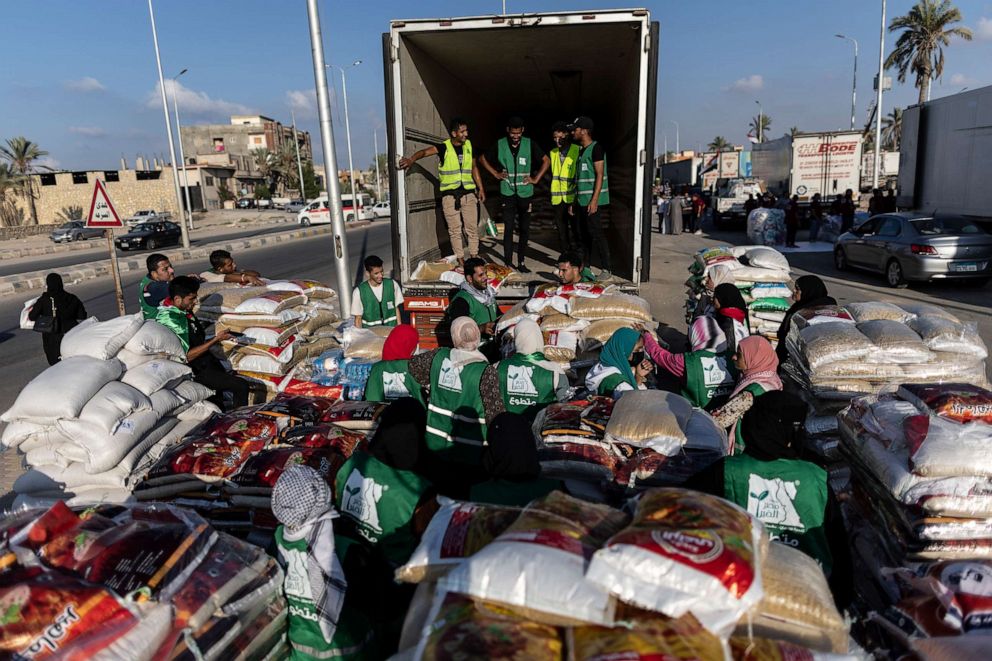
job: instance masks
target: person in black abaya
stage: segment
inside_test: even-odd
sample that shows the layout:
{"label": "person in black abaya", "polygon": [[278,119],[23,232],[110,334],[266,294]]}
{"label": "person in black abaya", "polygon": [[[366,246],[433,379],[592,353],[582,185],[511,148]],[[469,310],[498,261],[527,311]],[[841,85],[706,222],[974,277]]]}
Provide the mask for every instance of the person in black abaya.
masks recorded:
{"label": "person in black abaya", "polygon": [[46,278],[46,290],[33,305],[28,315],[29,320],[36,323],[40,317],[50,317],[54,319],[51,332],[42,332],[43,347],[49,366],[59,362],[62,338],[70,330],[86,317],[85,307],[78,297],[65,291],[62,277],[56,273],[49,273]]}
{"label": "person in black abaya", "polygon": [[498,415],[489,426],[486,445],[482,455],[482,465],[488,476],[488,480],[472,486],[469,500],[475,502],[522,507],[554,490],[564,490],[562,483],[557,480],[544,479],[540,477],[541,468],[530,421],[523,415],[507,412]]}
{"label": "person in black abaya", "polygon": [[793,315],[800,310],[816,307],[837,304],[836,300],[828,295],[826,286],[818,276],[812,275],[805,275],[797,279],[795,286],[794,297],[795,301],[786,314],[777,332],[778,343],[776,349],[776,353],[779,359],[780,370],[788,357],[786,345],[786,338],[790,330]]}

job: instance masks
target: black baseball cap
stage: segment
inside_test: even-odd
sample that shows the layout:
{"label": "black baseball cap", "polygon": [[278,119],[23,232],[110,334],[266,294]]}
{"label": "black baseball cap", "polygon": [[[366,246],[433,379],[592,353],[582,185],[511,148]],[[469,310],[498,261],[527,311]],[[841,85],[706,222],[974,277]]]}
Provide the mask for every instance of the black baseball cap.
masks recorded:
{"label": "black baseball cap", "polygon": [[594,124],[592,119],[586,116],[578,116],[568,127],[569,129],[580,128],[590,130],[594,130]]}

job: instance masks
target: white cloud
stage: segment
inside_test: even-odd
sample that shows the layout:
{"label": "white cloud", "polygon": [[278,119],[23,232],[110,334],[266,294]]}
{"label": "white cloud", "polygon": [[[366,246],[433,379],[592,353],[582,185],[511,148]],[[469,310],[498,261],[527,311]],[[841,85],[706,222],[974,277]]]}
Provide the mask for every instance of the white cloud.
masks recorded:
{"label": "white cloud", "polygon": [[106,131],[102,128],[90,126],[70,126],[67,130],[71,133],[88,137],[102,137],[106,135]]}
{"label": "white cloud", "polygon": [[308,90],[290,90],[286,92],[286,103],[296,114],[298,118],[305,119],[310,119],[317,116],[317,95],[313,88]]}
{"label": "white cloud", "polygon": [[[234,114],[250,114],[254,111],[245,105],[225,100],[211,98],[206,92],[200,92],[190,89],[171,79],[164,82],[171,110],[173,92],[177,94],[180,113],[202,116],[228,116]],[[161,109],[161,88],[157,83],[155,87],[146,97],[145,103],[148,108]]]}
{"label": "white cloud", "polygon": [[950,76],[949,83],[952,85],[966,85],[972,83],[971,79],[963,74],[957,73]]}
{"label": "white cloud", "polygon": [[61,170],[61,163],[56,159],[50,156],[45,156],[35,161],[35,166],[40,169],[47,168],[53,170]]}
{"label": "white cloud", "polygon": [[753,74],[737,80],[727,89],[732,91],[741,92],[753,92],[761,90],[764,84],[763,77],[758,74]]}
{"label": "white cloud", "polygon": [[84,77],[77,80],[65,81],[64,86],[67,90],[82,93],[90,93],[101,92],[106,90],[105,86],[99,81],[92,77]]}
{"label": "white cloud", "polygon": [[975,37],[981,40],[992,40],[992,19],[984,17],[979,17],[975,31]]}

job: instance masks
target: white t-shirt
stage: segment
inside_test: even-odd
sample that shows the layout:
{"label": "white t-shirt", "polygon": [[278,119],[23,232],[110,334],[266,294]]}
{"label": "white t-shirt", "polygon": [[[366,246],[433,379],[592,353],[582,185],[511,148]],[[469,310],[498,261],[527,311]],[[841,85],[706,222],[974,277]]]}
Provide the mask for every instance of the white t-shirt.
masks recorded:
{"label": "white t-shirt", "polygon": [[200,277],[203,281],[210,283],[221,283],[225,282],[225,275],[223,274],[217,273],[211,270],[201,272]]}
{"label": "white t-shirt", "polygon": [[[362,316],[364,311],[359,290],[356,286],[353,291],[352,299],[351,312],[353,316]],[[394,298],[394,302],[397,307],[403,303],[404,299],[402,291],[398,283],[393,280]],[[369,284],[376,299],[381,302],[382,298],[383,285],[374,286]]]}

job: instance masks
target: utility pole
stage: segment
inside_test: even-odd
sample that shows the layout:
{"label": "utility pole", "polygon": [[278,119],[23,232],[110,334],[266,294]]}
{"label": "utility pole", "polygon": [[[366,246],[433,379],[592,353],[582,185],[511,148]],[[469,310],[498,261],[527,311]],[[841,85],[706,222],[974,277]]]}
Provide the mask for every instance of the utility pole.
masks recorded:
{"label": "utility pole", "polygon": [[881,151],[882,102],[883,89],[884,85],[884,39],[886,27],[886,0],[882,0],[882,7],[880,29],[879,54],[879,61],[876,96],[876,114],[875,143],[874,147],[875,155],[873,169],[872,189],[877,189],[880,171]]}
{"label": "utility pole", "polygon": [[673,120],[667,120],[674,124],[676,128],[676,153],[680,154],[680,139],[679,132],[680,130],[678,121]]}
{"label": "utility pole", "polygon": [[178,104],[178,78],[189,70],[184,68],[180,73],[173,77],[173,99],[179,148],[179,157],[182,169],[184,184],[184,189],[187,217],[187,223],[190,231],[194,230],[192,211],[187,170],[185,161]]}
{"label": "utility pole", "polygon": [[347,240],[342,212],[340,183],[337,176],[337,168],[328,89],[317,0],[307,0],[307,4],[315,82],[318,99],[318,108],[325,173],[332,227],[336,277],[342,317],[347,318],[351,312],[351,277],[348,262]]}
{"label": "utility pole", "polygon": [[300,190],[300,196],[305,206],[307,201],[305,193],[302,164],[299,147],[299,143],[295,118],[295,111],[291,110],[291,114],[293,125],[293,132],[294,144],[296,148],[296,155],[298,167],[298,171]]}
{"label": "utility pole", "polygon": [[374,142],[374,147],[376,174],[377,201],[382,202],[381,179],[378,155],[377,136],[377,131],[373,130]]}
{"label": "utility pole", "polygon": [[763,114],[762,107],[759,101],[755,101],[759,108],[758,124],[757,128],[758,132],[757,139],[758,137],[758,143],[761,143],[763,139],[762,131],[763,123]]}
{"label": "utility pole", "polygon": [[857,77],[858,43],[856,39],[840,34],[835,34],[836,37],[852,42],[854,46],[854,63],[853,76],[852,91],[851,114],[850,129],[854,130],[856,118],[856,89]]}
{"label": "utility pole", "polygon": [[[354,219],[359,221],[359,202],[356,194],[355,179],[355,173],[353,165],[351,140],[350,131],[350,122],[348,108],[346,80],[346,73],[344,68],[337,65],[328,65],[336,68],[340,71],[342,80],[343,100],[346,129],[346,138],[348,151],[349,167],[349,174],[351,186],[352,204]],[[360,65],[362,61],[357,59],[349,66],[354,67]]]}

